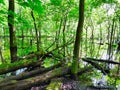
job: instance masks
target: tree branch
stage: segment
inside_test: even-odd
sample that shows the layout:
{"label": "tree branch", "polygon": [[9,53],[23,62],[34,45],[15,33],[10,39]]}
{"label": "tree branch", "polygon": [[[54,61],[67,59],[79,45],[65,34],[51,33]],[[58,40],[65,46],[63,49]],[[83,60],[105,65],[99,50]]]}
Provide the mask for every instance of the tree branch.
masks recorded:
{"label": "tree branch", "polygon": [[120,63],[118,62],[117,62],[110,60],[100,59],[88,58],[82,58],[83,61],[91,61],[102,62],[103,63],[104,62],[105,63],[116,64],[120,65]]}

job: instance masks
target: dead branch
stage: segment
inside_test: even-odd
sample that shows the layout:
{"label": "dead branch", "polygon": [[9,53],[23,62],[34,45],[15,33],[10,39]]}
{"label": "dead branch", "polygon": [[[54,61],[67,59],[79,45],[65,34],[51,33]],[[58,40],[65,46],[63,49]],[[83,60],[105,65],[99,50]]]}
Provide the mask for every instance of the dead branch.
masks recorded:
{"label": "dead branch", "polygon": [[82,58],[83,61],[90,61],[88,60],[93,61],[102,62],[112,64],[116,64],[120,65],[120,63],[118,62],[117,62],[110,60],[100,59],[88,58]]}

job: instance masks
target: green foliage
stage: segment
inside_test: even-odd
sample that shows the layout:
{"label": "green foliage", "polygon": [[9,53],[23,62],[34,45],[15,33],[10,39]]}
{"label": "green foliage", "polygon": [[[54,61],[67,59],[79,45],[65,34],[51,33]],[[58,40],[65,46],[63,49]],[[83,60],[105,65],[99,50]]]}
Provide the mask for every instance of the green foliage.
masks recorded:
{"label": "green foliage", "polygon": [[31,53],[29,52],[33,52],[37,49],[34,47],[35,48],[31,47],[27,47],[24,49],[18,49],[19,52],[18,53],[19,56],[23,56],[29,54]]}
{"label": "green foliage", "polygon": [[92,74],[90,73],[86,73],[84,74],[79,76],[79,79],[82,86],[83,82],[85,85],[92,85],[92,79],[91,81]]}
{"label": "green foliage", "polygon": [[115,83],[115,78],[109,77],[107,77],[108,83],[108,85],[114,85],[115,84],[114,81]]}
{"label": "green foliage", "polygon": [[27,2],[20,2],[19,4],[24,7],[24,8],[29,7],[29,3]]}
{"label": "green foliage", "polygon": [[46,90],[59,90],[61,85],[62,85],[62,82],[60,81],[53,81],[47,86]]}
{"label": "green foliage", "polygon": [[62,4],[62,0],[50,0],[51,4],[56,6],[60,6]]}
{"label": "green foliage", "polygon": [[4,49],[2,53],[4,58],[7,63],[10,63],[10,50],[8,49],[5,50]]}
{"label": "green foliage", "polygon": [[48,67],[52,66],[58,63],[58,60],[56,59],[46,58],[44,61],[44,62],[43,66],[47,68]]}
{"label": "green foliage", "polygon": [[79,11],[78,7],[74,7],[76,8],[72,8],[69,13],[69,17],[72,18],[76,18],[77,20],[78,16],[78,9]]}
{"label": "green foliage", "polygon": [[0,0],[0,4],[5,4],[4,1],[5,0]]}
{"label": "green foliage", "polygon": [[[12,67],[26,63],[26,60],[22,60],[24,61],[18,61],[14,63],[11,64],[11,63],[2,64],[0,65],[0,69],[4,69],[6,66],[7,68],[10,67],[8,68]],[[28,61],[27,60],[27,62],[28,62]],[[31,62],[31,61],[30,60],[30,62]]]}
{"label": "green foliage", "polygon": [[[38,30],[39,39],[41,39],[40,46],[40,52],[35,53],[38,54],[36,55],[43,54],[42,55],[47,52],[52,51],[53,55],[56,57],[54,58],[46,58],[44,61],[43,66],[45,67],[49,67],[59,62],[64,62],[70,66],[72,61],[73,51],[73,49],[74,43],[66,45],[65,48],[65,55],[64,57],[63,42],[63,37],[64,19],[66,15],[67,17],[67,22],[65,28],[65,41],[67,42],[70,40],[74,40],[76,34],[76,30],[78,22],[78,10],[78,1],[80,0],[48,0],[50,1],[44,0],[16,0],[15,4],[15,8],[16,12],[15,13],[11,12],[8,12],[8,6],[7,8],[8,3],[6,1],[8,0],[0,0],[0,35],[3,36],[8,36],[4,38],[0,38],[0,44],[3,48],[2,52],[3,54],[4,59],[6,60],[8,64],[10,64],[10,60],[9,41],[8,18],[8,14],[14,15],[15,17],[15,23],[14,28],[16,31],[18,50],[18,51],[17,55],[21,57],[36,51],[36,33],[34,28],[34,24],[33,20],[31,16],[31,12],[33,9],[35,20],[36,26]],[[102,57],[107,50],[109,44],[108,43],[108,37],[108,33],[110,33],[112,25],[112,19],[115,18],[115,24],[114,33],[115,33],[112,38],[116,40],[113,41],[119,40],[119,18],[120,14],[119,3],[116,3],[116,0],[85,0],[85,18],[84,29],[83,31],[81,44],[80,55],[81,57],[85,57],[85,56],[93,58],[102,58]],[[91,83],[91,77],[98,78],[96,79],[101,78],[101,73],[95,70],[91,73],[89,73],[82,75],[79,77],[81,81],[89,82],[90,85]],[[108,9],[111,9],[113,4],[115,10],[112,14],[108,15],[107,9],[103,5],[108,5],[109,7]],[[115,78],[111,77],[110,76],[108,80],[109,82],[107,83],[112,84],[115,80]],[[113,51],[114,50],[118,47],[114,42],[111,47]],[[81,69],[82,68],[86,65],[82,62],[81,61],[79,65]],[[12,66],[16,66],[24,63],[16,63]],[[4,66],[0,66],[1,67],[6,68],[4,67],[8,67],[11,65],[2,65]],[[120,83],[120,79],[118,77],[117,84],[119,84]],[[52,50],[56,48],[58,48],[58,50],[53,51]],[[111,73],[115,73],[116,69],[115,67],[115,70]],[[116,61],[120,60],[117,57]],[[30,43],[30,40],[32,40],[32,43]],[[104,45],[100,45],[101,42]],[[66,61],[66,58],[70,58],[68,59]],[[93,33],[93,38],[92,35],[92,31]],[[76,71],[75,69],[72,71]],[[58,47],[61,46],[63,47]]]}
{"label": "green foliage", "polygon": [[7,10],[3,4],[0,6],[0,8],[2,8],[0,11],[0,23],[1,25],[5,25],[6,19]]}
{"label": "green foliage", "polygon": [[7,13],[3,10],[0,10],[0,14],[5,14]]}
{"label": "green foliage", "polygon": [[4,20],[3,18],[0,18],[0,23],[2,24]]}
{"label": "green foliage", "polygon": [[27,2],[23,1],[19,2],[19,4],[25,8],[28,7],[35,11],[39,14],[42,14],[43,12],[42,2],[39,0],[35,0],[33,4],[33,1],[31,0],[27,0]]}

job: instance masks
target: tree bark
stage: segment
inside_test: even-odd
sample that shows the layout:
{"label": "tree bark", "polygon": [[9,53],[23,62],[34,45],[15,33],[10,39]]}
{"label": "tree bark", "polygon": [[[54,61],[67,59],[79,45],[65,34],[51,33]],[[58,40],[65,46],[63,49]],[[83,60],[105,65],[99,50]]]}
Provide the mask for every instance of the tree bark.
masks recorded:
{"label": "tree bark", "polygon": [[[51,79],[59,76],[63,76],[67,74],[70,74],[70,68],[65,66],[64,67],[60,67],[52,70],[48,72],[41,74],[38,76],[32,77],[28,79],[21,80],[17,81],[18,80],[12,80],[9,82],[0,86],[0,90],[25,90],[37,85],[39,85],[44,82],[47,81],[51,80]],[[87,66],[89,67],[86,67],[82,69],[78,72],[78,74],[82,74],[89,71],[93,71],[92,70],[93,67],[91,66]]]}
{"label": "tree bark", "polygon": [[11,63],[15,62],[17,59],[17,45],[15,33],[14,24],[14,8],[15,4],[14,6],[14,0],[9,0],[9,4],[8,15],[8,24],[10,36],[10,53],[11,59]]}
{"label": "tree bark", "polygon": [[5,62],[5,61],[2,54],[2,47],[0,45],[0,55],[2,63],[3,65]]}
{"label": "tree bark", "polygon": [[80,43],[82,35],[83,28],[84,18],[84,0],[79,0],[79,18],[78,25],[77,29],[75,42],[74,45],[73,58],[72,67],[71,71],[73,75],[73,78],[76,79],[77,79],[78,67],[79,59],[79,55]]}
{"label": "tree bark", "polygon": [[61,68],[57,68],[48,72],[43,74],[39,76],[33,77],[31,78],[18,81],[15,80],[11,81],[8,83],[2,86],[0,86],[0,90],[24,90],[29,88],[33,86],[44,82],[45,81],[47,81],[54,77],[55,77],[67,74],[69,70],[69,68],[65,67],[59,67]]}
{"label": "tree bark", "polygon": [[57,68],[61,66],[61,63],[60,63],[58,64],[57,64],[48,68],[41,68],[33,70],[29,72],[24,72],[20,74],[15,76],[11,76],[2,80],[0,80],[0,86],[4,85],[5,84],[9,81],[10,83],[10,80],[21,80],[32,77],[36,75],[41,74],[43,73],[51,70]]}

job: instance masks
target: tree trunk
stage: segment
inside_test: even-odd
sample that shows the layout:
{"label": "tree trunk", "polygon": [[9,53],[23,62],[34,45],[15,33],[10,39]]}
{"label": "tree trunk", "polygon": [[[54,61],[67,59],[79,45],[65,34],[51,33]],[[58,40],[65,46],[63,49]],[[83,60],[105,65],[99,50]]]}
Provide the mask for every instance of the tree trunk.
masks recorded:
{"label": "tree trunk", "polygon": [[75,42],[74,45],[73,57],[72,68],[71,72],[72,72],[74,80],[75,79],[77,79],[78,66],[79,64],[78,65],[79,61],[79,55],[80,43],[82,35],[83,28],[84,18],[84,0],[79,0],[79,18],[78,25],[77,29]]}
{"label": "tree trunk", "polygon": [[32,77],[36,75],[41,74],[43,73],[51,70],[59,67],[63,64],[60,63],[58,64],[57,64],[48,68],[40,68],[33,70],[29,72],[24,72],[15,76],[11,76],[2,80],[0,80],[0,86],[3,85],[9,81],[10,83],[10,80],[21,80]]}
{"label": "tree trunk", "polygon": [[[63,76],[67,74],[70,74],[70,68],[65,66],[64,67],[60,67],[52,70],[48,72],[41,74],[38,76],[32,77],[28,79],[21,80],[17,81],[16,80],[12,80],[9,82],[2,85],[0,85],[0,90],[25,90],[37,85],[41,85],[39,84],[49,81],[53,78],[60,76]],[[86,67],[80,70],[80,71],[77,73],[81,75],[81,74],[94,70],[92,68],[94,67],[90,66],[87,66],[89,67]]]}
{"label": "tree trunk", "polygon": [[13,80],[6,84],[2,86],[0,86],[0,90],[24,90],[29,88],[35,85],[42,83],[51,79],[52,78],[63,75],[67,74],[69,70],[69,68],[65,67],[62,67],[55,69],[43,74],[39,76],[34,77],[27,79],[21,80],[19,81]]}
{"label": "tree trunk", "polygon": [[[64,18],[63,27],[63,33],[62,31],[63,35],[63,44],[67,43],[66,42],[65,32],[66,28],[67,18],[67,13]],[[65,59],[66,53],[66,47],[64,45],[63,50],[63,55]]]}
{"label": "tree trunk", "polygon": [[[58,31],[56,31],[55,44],[56,42],[56,48],[58,48],[57,52],[59,53],[59,47],[58,49],[60,42],[60,35],[61,31],[60,33],[63,21],[62,17],[60,21],[59,24],[60,22]],[[57,27],[56,28],[57,30]]]}
{"label": "tree trunk", "polygon": [[5,62],[5,61],[2,54],[2,47],[0,45],[0,55],[2,63],[3,65]]}
{"label": "tree trunk", "polygon": [[[40,51],[39,45],[40,47],[39,42],[39,38],[40,40],[38,33],[38,31],[35,18],[34,16],[33,9],[31,12],[32,19],[33,17],[35,31],[36,37],[36,43],[37,51]],[[39,56],[37,56],[37,59],[39,59]]]}
{"label": "tree trunk", "polygon": [[14,0],[9,0],[9,4],[8,15],[8,24],[10,36],[10,51],[11,61],[12,63],[16,61],[17,59],[17,45],[15,33],[14,24]]}

